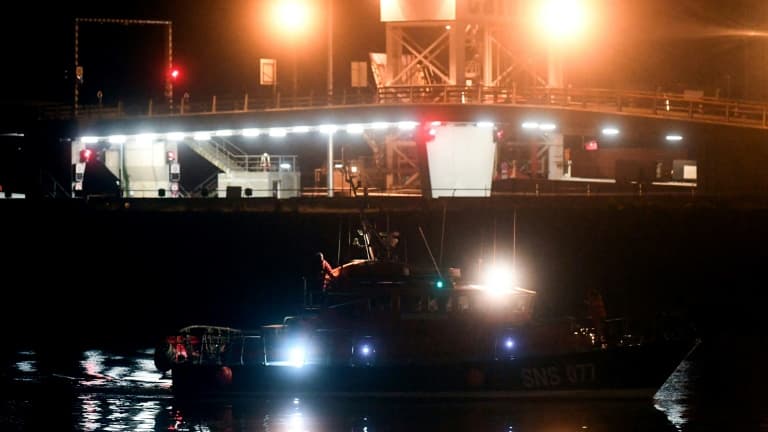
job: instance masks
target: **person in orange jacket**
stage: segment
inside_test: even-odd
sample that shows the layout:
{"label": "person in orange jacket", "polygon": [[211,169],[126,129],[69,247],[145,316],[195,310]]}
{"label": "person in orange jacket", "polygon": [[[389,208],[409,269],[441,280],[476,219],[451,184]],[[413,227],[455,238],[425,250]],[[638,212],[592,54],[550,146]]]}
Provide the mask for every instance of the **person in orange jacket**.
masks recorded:
{"label": "person in orange jacket", "polygon": [[318,252],[316,255],[318,260],[319,270],[319,278],[322,282],[322,289],[324,293],[327,290],[332,282],[336,277],[332,267],[329,262],[325,260],[324,256],[322,252]]}

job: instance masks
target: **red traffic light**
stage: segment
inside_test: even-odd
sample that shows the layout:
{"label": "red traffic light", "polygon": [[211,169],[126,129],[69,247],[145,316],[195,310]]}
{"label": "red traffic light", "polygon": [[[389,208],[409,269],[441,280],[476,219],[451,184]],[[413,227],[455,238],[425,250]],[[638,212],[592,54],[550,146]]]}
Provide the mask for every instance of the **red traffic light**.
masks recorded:
{"label": "red traffic light", "polygon": [[180,75],[180,70],[175,68],[170,71],[170,75],[173,80],[177,80]]}
{"label": "red traffic light", "polygon": [[437,132],[437,128],[441,126],[441,122],[434,121],[436,122],[431,122],[423,123],[418,126],[414,134],[414,139],[418,141],[428,142],[432,141],[436,138]]}
{"label": "red traffic light", "polygon": [[80,161],[81,163],[85,163],[89,162],[93,154],[93,150],[86,148],[85,148],[80,151]]}
{"label": "red traffic light", "polygon": [[494,141],[496,142],[500,142],[504,141],[505,135],[505,134],[503,129],[499,129],[495,132],[494,137]]}

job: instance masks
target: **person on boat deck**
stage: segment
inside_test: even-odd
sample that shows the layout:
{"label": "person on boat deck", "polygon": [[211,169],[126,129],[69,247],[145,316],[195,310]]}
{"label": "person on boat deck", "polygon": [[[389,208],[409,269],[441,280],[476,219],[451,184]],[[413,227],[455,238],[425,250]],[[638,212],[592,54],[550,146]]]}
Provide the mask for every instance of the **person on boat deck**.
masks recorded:
{"label": "person on boat deck", "polygon": [[324,257],[323,252],[319,252],[316,254],[318,261],[319,269],[319,273],[318,277],[323,293],[327,290],[332,282],[336,277],[330,264]]}

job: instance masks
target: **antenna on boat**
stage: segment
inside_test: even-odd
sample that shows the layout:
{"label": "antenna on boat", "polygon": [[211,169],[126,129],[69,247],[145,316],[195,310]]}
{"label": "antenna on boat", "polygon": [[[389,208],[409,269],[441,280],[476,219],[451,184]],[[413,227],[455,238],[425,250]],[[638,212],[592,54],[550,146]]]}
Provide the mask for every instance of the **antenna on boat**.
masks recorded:
{"label": "antenna on boat", "polygon": [[439,278],[442,280],[443,278],[441,272],[427,241],[422,229],[419,225],[418,229],[424,242],[434,266]]}
{"label": "antenna on boat", "polygon": [[375,260],[379,259],[379,251],[382,256],[386,256],[387,259],[391,258],[390,246],[387,243],[377,231],[371,222],[367,219],[363,210],[360,213],[362,229],[362,235],[365,249],[368,260]]}
{"label": "antenna on boat", "polygon": [[368,260],[374,260],[375,256],[371,242],[370,235],[371,228],[369,223],[363,216],[362,226],[363,224],[363,235],[362,233],[366,253]]}

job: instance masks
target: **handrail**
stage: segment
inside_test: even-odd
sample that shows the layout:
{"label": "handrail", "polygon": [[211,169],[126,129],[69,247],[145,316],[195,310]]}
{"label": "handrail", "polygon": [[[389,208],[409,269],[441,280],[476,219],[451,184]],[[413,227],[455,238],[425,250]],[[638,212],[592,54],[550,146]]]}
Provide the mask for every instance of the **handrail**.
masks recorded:
{"label": "handrail", "polygon": [[[125,107],[120,104],[110,107],[78,106],[77,118],[100,118],[166,116],[179,117],[202,114],[284,110],[352,106],[428,104],[513,105],[625,114],[680,119],[711,123],[722,123],[754,128],[768,128],[768,103],[758,101],[727,99],[672,92],[589,88],[506,87],[433,85],[379,87],[375,92],[368,91],[353,93],[342,92],[332,97],[314,95],[286,98],[280,96],[257,99],[247,97],[226,99],[213,96],[210,103],[204,102],[186,103],[183,112],[162,112],[151,109],[151,104],[145,110],[135,107]],[[51,106],[41,108],[39,114],[43,118],[74,118],[74,113],[71,106]],[[233,107],[228,110],[221,107]]]}

